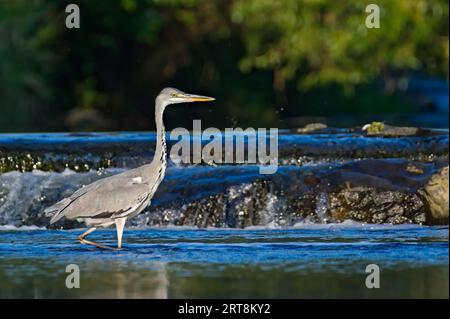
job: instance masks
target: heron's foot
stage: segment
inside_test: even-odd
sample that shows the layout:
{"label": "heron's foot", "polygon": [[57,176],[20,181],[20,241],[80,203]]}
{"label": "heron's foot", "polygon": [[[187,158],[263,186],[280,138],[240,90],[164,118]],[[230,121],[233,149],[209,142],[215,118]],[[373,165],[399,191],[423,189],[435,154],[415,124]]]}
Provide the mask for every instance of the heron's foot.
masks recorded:
{"label": "heron's foot", "polygon": [[113,250],[115,251],[120,250],[121,243],[119,243],[118,248],[111,247],[101,244],[87,240],[86,237],[94,231],[96,230],[96,227],[93,227],[89,229],[84,233],[78,237],[79,242],[82,244],[91,245],[101,249]]}
{"label": "heron's foot", "polygon": [[118,250],[117,248],[111,247],[105,245],[90,241],[84,238],[80,237],[78,239],[81,244],[91,245],[96,247],[99,248],[109,250]]}

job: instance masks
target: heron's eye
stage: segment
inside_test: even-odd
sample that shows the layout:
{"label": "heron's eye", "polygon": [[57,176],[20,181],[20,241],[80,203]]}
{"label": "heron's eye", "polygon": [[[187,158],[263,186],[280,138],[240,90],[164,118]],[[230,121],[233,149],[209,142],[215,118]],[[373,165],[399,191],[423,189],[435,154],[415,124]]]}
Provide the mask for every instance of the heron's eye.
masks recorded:
{"label": "heron's eye", "polygon": [[171,93],[170,96],[173,97],[177,97],[177,93]]}

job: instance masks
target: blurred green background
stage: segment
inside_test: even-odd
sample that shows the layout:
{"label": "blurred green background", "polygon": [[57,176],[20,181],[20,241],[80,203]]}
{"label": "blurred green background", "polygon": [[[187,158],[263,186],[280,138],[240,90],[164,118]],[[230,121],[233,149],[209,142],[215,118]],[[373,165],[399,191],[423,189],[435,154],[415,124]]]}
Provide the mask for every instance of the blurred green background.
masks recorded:
{"label": "blurred green background", "polygon": [[[380,0],[367,2],[358,0],[333,1],[319,0],[124,0],[118,1],[0,0],[0,132],[111,130],[153,130],[153,99],[164,86],[172,86],[188,92],[215,96],[217,102],[206,105],[177,106],[166,111],[166,123],[169,129],[179,126],[192,127],[191,119],[201,118],[206,125],[222,128],[233,126],[256,126],[297,127],[313,121],[320,121],[339,126],[353,125],[376,119],[402,124],[448,126],[448,90],[449,33],[447,0]],[[65,7],[70,3],[78,4],[81,12],[81,29],[65,28]],[[369,29],[365,27],[366,5],[376,3],[381,9],[380,29]]]}

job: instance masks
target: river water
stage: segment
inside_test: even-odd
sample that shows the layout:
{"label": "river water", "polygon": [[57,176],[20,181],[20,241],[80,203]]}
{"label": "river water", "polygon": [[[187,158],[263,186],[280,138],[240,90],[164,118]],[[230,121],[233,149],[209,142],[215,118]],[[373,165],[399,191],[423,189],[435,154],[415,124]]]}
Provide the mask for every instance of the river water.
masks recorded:
{"label": "river water", "polygon": [[[29,298],[95,298],[99,297],[130,298],[260,297],[285,298],[449,298],[448,226],[427,225],[425,205],[418,192],[432,175],[448,161],[448,133],[407,138],[366,138],[354,132],[339,132],[325,134],[280,136],[280,167],[276,175],[262,179],[255,165],[184,166],[170,163],[167,175],[149,208],[130,222],[124,234],[125,248],[120,251],[106,251],[78,244],[76,237],[84,231],[80,223],[64,221],[52,228],[48,224],[49,217],[42,214],[42,209],[92,181],[148,162],[153,154],[154,134],[56,134],[0,135],[0,298],[20,297]],[[68,264],[77,264],[80,270],[80,288],[68,289],[65,284]],[[376,264],[380,270],[380,289],[366,288],[366,266]],[[101,229],[89,236],[91,240],[115,246],[115,229]]]}
{"label": "river water", "polygon": [[[0,297],[53,298],[59,297],[116,298],[234,298],[238,297],[307,298],[334,298],[338,297],[361,298],[448,298],[448,227],[369,225],[347,222],[342,224],[316,225],[306,224],[288,228],[216,229],[201,229],[181,227],[165,228],[127,229],[125,233],[125,248],[121,251],[105,251],[80,245],[75,241],[81,230],[14,229],[3,225],[0,231]],[[67,264],[77,264],[80,268],[80,289],[66,289],[65,279],[69,274],[65,272]],[[368,264],[377,264],[380,269],[380,289],[368,289],[365,284],[367,274],[365,270]],[[111,245],[115,245],[115,232],[111,230],[101,230],[92,234],[91,239]]]}

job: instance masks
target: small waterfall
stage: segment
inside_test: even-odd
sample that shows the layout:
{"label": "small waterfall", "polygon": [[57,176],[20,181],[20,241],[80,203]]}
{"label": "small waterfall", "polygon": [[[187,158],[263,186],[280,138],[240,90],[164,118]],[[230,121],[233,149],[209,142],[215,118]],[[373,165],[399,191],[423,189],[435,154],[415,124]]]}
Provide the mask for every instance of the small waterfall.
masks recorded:
{"label": "small waterfall", "polygon": [[328,219],[327,217],[327,213],[329,206],[329,199],[328,194],[324,192],[320,192],[316,197],[316,202],[315,209],[316,215],[320,223],[325,224],[323,223],[327,223]]}
{"label": "small waterfall", "polygon": [[[290,226],[302,221],[318,223],[340,222],[351,220],[368,223],[427,223],[428,197],[423,197],[421,193],[433,175],[443,167],[448,165],[448,134],[434,132],[412,137],[370,138],[350,132],[341,131],[334,134],[311,134],[307,135],[283,134],[279,136],[279,165],[276,174],[260,175],[258,166],[247,163],[236,165],[221,164],[216,166],[201,164],[194,166],[169,163],[166,177],[153,197],[151,205],[135,218],[129,221],[129,226],[157,226],[162,225],[239,228],[257,226]],[[68,134],[26,135],[0,135],[0,225],[49,227],[49,217],[42,214],[44,208],[69,195],[77,189],[96,180],[149,162],[154,141],[154,133],[128,133],[115,135],[101,134],[90,134],[79,136]],[[61,220],[55,227],[74,228],[82,225],[74,221]]]}

